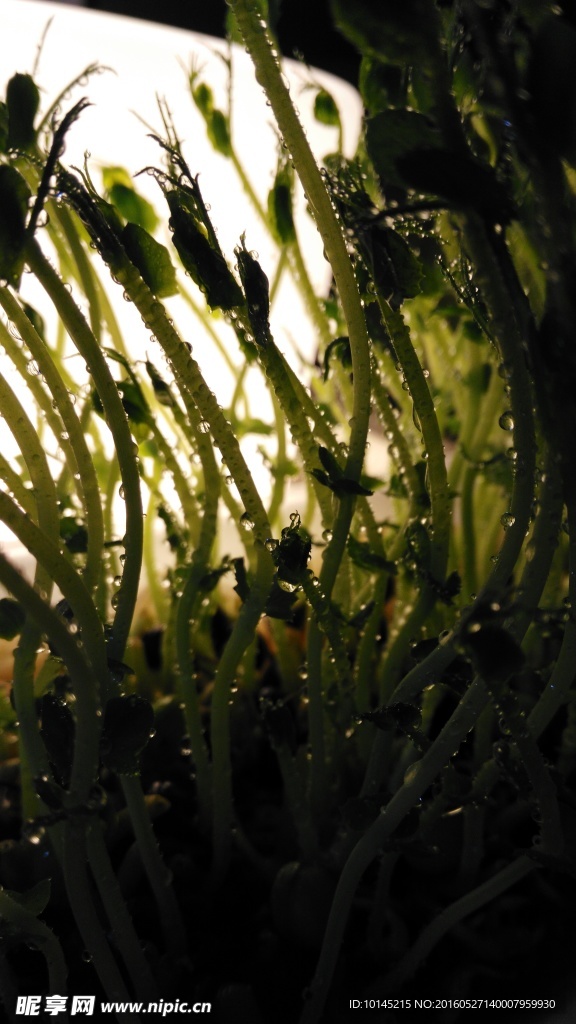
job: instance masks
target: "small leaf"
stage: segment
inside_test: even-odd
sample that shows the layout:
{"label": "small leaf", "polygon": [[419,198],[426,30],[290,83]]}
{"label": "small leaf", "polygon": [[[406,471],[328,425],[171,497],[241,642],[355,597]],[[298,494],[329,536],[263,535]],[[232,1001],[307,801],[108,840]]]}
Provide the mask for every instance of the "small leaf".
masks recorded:
{"label": "small leaf", "polygon": [[369,496],[373,494],[372,490],[364,486],[359,482],[343,476],[343,477],[332,483],[332,489],[338,497],[346,495]]}
{"label": "small leaf", "polygon": [[396,109],[382,112],[369,119],[366,125],[366,145],[376,171],[386,187],[391,185],[403,188],[410,184],[398,166],[399,161],[418,150],[430,152],[441,147],[442,142],[440,134],[429,119],[423,115],[412,110]]}
{"label": "small leaf", "polygon": [[292,243],[296,236],[293,215],[293,175],[288,164],[279,168],[273,186],[268,195],[268,212],[273,232],[281,245],[287,245]]}
{"label": "small leaf", "polygon": [[135,424],[149,424],[151,416],[150,411],[143,393],[138,383],[134,379],[130,379],[118,382],[117,387],[120,393],[123,407],[130,421]]}
{"label": "small leaf", "polygon": [[269,296],[269,280],[258,262],[246,248],[244,236],[241,237],[241,244],[235,251],[240,276],[246,299],[248,314],[255,341],[263,347],[268,343],[270,331],[269,324],[270,301]]}
{"label": "small leaf", "polygon": [[297,591],[291,592],[281,589],[275,577],[265,606],[265,613],[268,617],[290,622],[294,613],[294,605],[298,599]]}
{"label": "small leaf", "polygon": [[214,109],[213,92],[205,82],[201,82],[192,89],[192,97],[198,109],[204,118],[208,118]]}
{"label": "small leaf", "polygon": [[449,204],[457,208],[472,208],[494,223],[508,224],[513,215],[513,207],[505,189],[498,180],[492,168],[465,154],[454,153],[442,148],[417,147],[413,150],[399,155],[396,160],[396,168],[404,182],[408,187],[445,198]]}
{"label": "small leaf", "polygon": [[51,891],[51,879],[45,878],[40,881],[30,889],[23,893],[19,893],[8,889],[4,891],[13,901],[35,917],[37,917],[44,912],[50,899]]}
{"label": "small leaf", "polygon": [[488,684],[493,683],[505,682],[513,674],[523,667],[525,660],[524,653],[513,636],[499,624],[476,621],[468,623],[463,638],[464,647],[469,653],[478,672]]}
{"label": "small leaf", "polygon": [[39,106],[40,96],[38,88],[30,75],[16,73],[8,83],[6,94],[6,102],[8,118],[8,128],[7,149],[14,149],[25,150],[33,145],[36,139],[36,132],[34,128],[34,122]]}
{"label": "small leaf", "polygon": [[314,116],[319,123],[340,128],[341,123],[339,111],[335,101],[332,95],[324,89],[319,89],[316,95],[314,103]]}
{"label": "small leaf", "polygon": [[177,288],[175,269],[165,246],[158,242],[143,228],[135,223],[127,223],[122,232],[121,239],[130,260],[136,266],[145,282],[153,293],[159,297],[165,297],[176,294]]}
{"label": "small leaf", "polygon": [[359,81],[359,90],[369,117],[389,108],[398,107],[405,101],[405,74],[403,68],[395,67],[369,56],[364,55],[360,64]]}
{"label": "small leaf", "polygon": [[171,209],[170,226],[173,231],[174,244],[184,267],[205,294],[208,304],[212,309],[221,308],[226,311],[244,305],[244,297],[221,252],[214,248],[204,232],[199,226],[193,215],[180,203],[176,192],[170,192],[167,197]]}
{"label": "small leaf", "polygon": [[101,742],[101,758],[106,767],[121,774],[133,774],[138,770],[140,754],[147,744],[154,725],[154,712],[150,702],[137,695],[133,695],[111,698],[106,704]]}
{"label": "small leaf", "polygon": [[8,112],[6,104],[0,100],[0,153],[6,153],[8,146]]}
{"label": "small leaf", "polygon": [[383,556],[373,551],[368,543],[360,542],[353,535],[349,535],[347,547],[350,557],[357,566],[372,572],[386,572],[395,575],[398,571],[395,563],[388,560]]}
{"label": "small leaf", "polygon": [[7,640],[11,640],[20,634],[26,619],[26,614],[20,604],[11,598],[2,598],[0,601],[0,638]]}
{"label": "small leaf", "polygon": [[61,518],[59,530],[61,539],[63,540],[68,550],[73,554],[86,553],[88,545],[88,532],[84,523],[72,516],[65,516]]}
{"label": "small leaf", "polygon": [[403,67],[418,64],[430,65],[436,56],[438,48],[439,21],[435,6],[430,0],[388,0],[380,5],[371,0],[332,0],[332,9],[337,26],[358,48],[362,53],[376,56],[393,64]]}
{"label": "small leaf", "polygon": [[269,424],[262,420],[254,417],[249,418],[235,419],[231,420],[235,435],[239,438],[251,434],[255,434],[269,436],[274,432],[274,428]]}
{"label": "small leaf", "polygon": [[1,165],[0,170],[0,280],[4,280],[17,288],[24,265],[23,251],[26,239],[26,220],[31,192],[25,180],[16,169],[9,165]]}
{"label": "small leaf", "polygon": [[397,306],[406,298],[412,298],[420,294],[423,273],[421,264],[413,253],[404,238],[392,229],[375,226],[369,233],[369,251],[374,281],[378,291]]}
{"label": "small leaf", "polygon": [[248,598],[250,591],[244,560],[243,558],[238,557],[231,560],[231,564],[236,580],[236,584],[234,590],[243,602]]}
{"label": "small leaf", "polygon": [[40,701],[41,735],[57,782],[66,789],[69,781],[74,752],[75,724],[72,713],[66,703],[52,694],[45,694]]}
{"label": "small leaf", "polygon": [[153,364],[147,359],[145,365],[148,374],[150,378],[155,396],[161,405],[170,407],[174,407],[175,401],[168,384],[162,378]]}
{"label": "small leaf", "polygon": [[323,377],[324,381],[328,380],[330,369],[330,360],[333,355],[338,359],[342,367],[349,370],[352,366],[352,360],[350,342],[347,336],[334,338],[328,345],[325,351],[323,367]]}
{"label": "small leaf", "polygon": [[207,120],[207,129],[208,137],[215,151],[226,157],[230,157],[232,152],[229,123],[228,119],[222,111],[215,109]]}
{"label": "small leaf", "polygon": [[24,302],[22,304],[24,312],[41,339],[46,342],[45,326],[44,319],[37,310],[28,303]]}
{"label": "small leaf", "polygon": [[152,233],[158,225],[158,218],[151,204],[145,199],[132,187],[117,182],[108,189],[108,198],[126,220],[139,226],[144,230]]}
{"label": "small leaf", "polygon": [[332,482],[339,480],[343,477],[343,472],[338,463],[334,455],[328,449],[323,446],[318,446],[318,452],[319,458],[324,468],[328,474]]}

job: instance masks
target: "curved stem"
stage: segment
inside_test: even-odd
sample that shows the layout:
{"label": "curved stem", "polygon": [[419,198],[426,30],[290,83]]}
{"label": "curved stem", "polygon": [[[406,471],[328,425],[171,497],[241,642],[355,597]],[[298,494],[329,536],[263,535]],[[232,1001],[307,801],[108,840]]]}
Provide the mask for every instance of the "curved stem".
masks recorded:
{"label": "curved stem", "polygon": [[32,238],[27,245],[26,258],[28,264],[51,299],[80,354],[85,358],[106,413],[108,424],[114,439],[116,455],[119,463],[126,509],[125,558],[122,586],[119,590],[113,625],[108,642],[109,657],[117,662],[122,660],[133,614],[140,578],[143,538],[143,514],[139,473],[128,422],[118,390],[99,346],[78,307],[36,242]]}

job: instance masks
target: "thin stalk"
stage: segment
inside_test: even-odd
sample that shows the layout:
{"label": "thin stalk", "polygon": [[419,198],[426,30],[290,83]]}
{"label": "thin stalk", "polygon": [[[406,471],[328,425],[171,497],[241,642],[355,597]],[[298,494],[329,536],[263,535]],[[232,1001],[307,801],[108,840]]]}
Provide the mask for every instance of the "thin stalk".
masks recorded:
{"label": "thin stalk", "polygon": [[165,622],[167,617],[169,598],[159,581],[156,563],[155,538],[154,534],[155,508],[157,498],[155,488],[151,488],[147,508],[143,542],[143,567],[146,573],[146,578],[151,599],[158,622]]}
{"label": "thin stalk", "polygon": [[[348,454],[344,474],[357,482],[364,460],[370,409],[370,368],[369,343],[363,311],[345,240],[332,203],[283,79],[271,38],[257,8],[243,0],[230,0],[230,5],[253,62],[257,79],[265,90],[278,126],[292,158],[323,242],[326,257],[331,266],[341,302],[351,347],[354,392]],[[354,506],[354,501],[343,500],[340,504],[341,525],[335,530],[330,547],[334,553],[328,559],[322,584],[330,597],[335,573],[330,567],[332,560],[336,569],[341,560]]]}
{"label": "thin stalk", "polygon": [[465,918],[498,897],[531,873],[537,866],[536,862],[527,856],[522,855],[499,871],[486,881],[456,901],[439,914],[434,919],[422,932],[412,947],[405,955],[397,966],[382,980],[381,990],[385,992],[397,991],[405,981],[413,975],[417,969],[447,932],[451,930]]}
{"label": "thin stalk", "polygon": [[0,889],[0,917],[9,927],[11,932],[27,943],[35,946],[44,956],[48,969],[48,991],[52,993],[65,993],[67,989],[67,979],[68,971],[60,943],[50,928],[3,889]]}
{"label": "thin stalk", "polygon": [[75,345],[87,363],[106,413],[108,425],[112,433],[121,476],[126,509],[125,558],[122,586],[119,591],[114,619],[108,642],[109,658],[121,662],[128,636],[139,585],[143,537],[143,515],[139,473],[128,422],[118,390],[96,340],[78,307],[36,242],[32,238],[27,245],[26,258],[28,264],[51,299]]}
{"label": "thin stalk", "polygon": [[0,289],[0,303],[22,337],[48,385],[61,417],[63,426],[69,437],[69,441],[61,441],[65,451],[69,447],[73,456],[73,463],[79,472],[81,490],[86,510],[88,539],[86,563],[83,576],[87,589],[91,591],[96,586],[100,572],[104,530],[99,485],[82,426],[68,390],[45,345],[19,304],[7,289]]}
{"label": "thin stalk", "polygon": [[[86,854],[84,830],[68,821],[63,827],[64,843],[64,879],[70,905],[83,943],[90,956],[107,997],[112,1000],[127,1002],[130,997],[102,928],[100,919],[94,904],[86,863],[87,859]],[[118,1011],[117,1016],[118,1020],[127,1024],[136,1024],[140,1019],[131,1012]]]}
{"label": "thin stalk", "polygon": [[[1,506],[7,514],[9,528],[13,530],[15,523],[25,520],[33,529],[35,520],[48,538],[57,538],[59,533],[56,493],[45,454],[36,432],[24,408],[4,378],[0,374],[0,406],[24,460],[34,492],[35,506],[32,519],[28,518],[9,496],[0,491]],[[14,703],[20,724],[23,808],[26,815],[33,815],[38,804],[32,780],[47,769],[44,747],[38,733],[33,684],[36,654],[41,638],[37,622],[26,621],[15,654],[13,684]],[[35,585],[49,600],[52,592],[52,579],[46,567],[38,561],[35,572]]]}
{"label": "thin stalk", "polygon": [[256,544],[257,565],[249,596],[244,603],[230,637],[222,654],[215,677],[212,700],[211,739],[213,755],[214,840],[214,855],[213,870],[215,882],[221,880],[228,866],[231,849],[231,837],[234,819],[232,799],[230,732],[229,726],[230,712],[230,692],[240,660],[254,635],[272,582],[273,566],[268,552],[262,545]]}
{"label": "thin stalk", "polygon": [[27,515],[33,518],[36,512],[36,505],[33,492],[24,486],[21,474],[16,472],[11,466],[6,458],[0,452],[0,478],[6,485],[7,490],[14,498],[20,507],[25,511]]}
{"label": "thin stalk", "polygon": [[[86,849],[91,871],[103,905],[111,925],[115,943],[125,964],[134,992],[138,998],[150,1002],[158,999],[158,991],[125,903],[105,845],[101,822],[97,821],[89,824],[86,831]],[[60,991],[55,988],[50,991]]]}
{"label": "thin stalk", "polygon": [[488,698],[481,680],[476,680],[469,688],[451,717],[429,749],[407,774],[403,784],[353,849],[341,873],[330,913],[320,956],[301,1019],[301,1024],[318,1024],[336,965],[342,939],[355,893],[362,876],[389,836],[415,804],[460,746],[475,723]]}
{"label": "thin stalk", "polygon": [[165,943],[167,951],[173,955],[180,955],[186,947],[185,930],[176,898],[171,884],[172,877],[163,860],[156,840],[138,776],[120,775],[122,789],[134,831],[136,841],[149,883],[152,889],[160,919]]}

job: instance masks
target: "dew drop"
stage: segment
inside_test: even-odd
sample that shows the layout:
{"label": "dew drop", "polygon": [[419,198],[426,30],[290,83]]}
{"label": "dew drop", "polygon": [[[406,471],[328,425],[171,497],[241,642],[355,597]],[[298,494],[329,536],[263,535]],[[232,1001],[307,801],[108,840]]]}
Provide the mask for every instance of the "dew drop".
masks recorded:
{"label": "dew drop", "polygon": [[255,524],[250,514],[246,510],[240,518],[240,525],[242,529],[248,532],[254,529]]}
{"label": "dew drop", "polygon": [[514,419],[511,410],[507,410],[499,417],[499,425],[503,430],[508,431],[514,431]]}

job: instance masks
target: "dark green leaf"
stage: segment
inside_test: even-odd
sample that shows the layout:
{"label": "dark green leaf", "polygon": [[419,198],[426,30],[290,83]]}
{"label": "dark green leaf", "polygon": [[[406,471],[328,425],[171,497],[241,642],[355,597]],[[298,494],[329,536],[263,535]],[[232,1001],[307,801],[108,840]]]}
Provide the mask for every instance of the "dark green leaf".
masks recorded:
{"label": "dark green leaf", "polygon": [[232,152],[229,123],[228,118],[221,111],[216,109],[211,114],[207,121],[208,138],[217,152],[224,156],[229,157]]}
{"label": "dark green leaf", "polygon": [[350,369],[352,365],[352,358],[349,338],[346,336],[333,339],[327,346],[324,356],[324,370],[323,375],[324,381],[328,380],[330,368],[330,358],[334,355],[345,369]]}
{"label": "dark green leaf", "polygon": [[160,297],[166,297],[177,293],[176,273],[167,249],[153,238],[145,229],[134,223],[127,223],[122,232],[121,240],[130,259],[139,271],[143,279],[153,293]]}
{"label": "dark green leaf", "polygon": [[208,305],[212,308],[221,308],[226,311],[244,304],[242,291],[233,276],[221,252],[214,248],[194,217],[179,201],[177,193],[171,191],[167,197],[171,210],[170,225],[173,231],[173,241],[184,267],[205,294]]}
{"label": "dark green leaf", "polygon": [[44,342],[46,340],[44,319],[36,309],[24,301],[22,304],[24,312],[39,336]]}
{"label": "dark green leaf", "polygon": [[69,707],[64,701],[51,694],[45,694],[40,700],[41,735],[57,782],[65,788],[68,786],[74,753],[75,725],[74,719]]}
{"label": "dark green leaf", "polygon": [[369,116],[376,114],[391,107],[397,107],[405,102],[406,87],[404,69],[400,67],[394,67],[370,56],[363,56],[360,67],[359,78],[359,88],[363,102]]}
{"label": "dark green leaf", "polygon": [[106,767],[121,774],[133,774],[138,770],[140,754],[149,741],[154,724],[154,712],[150,703],[138,695],[134,695],[111,698],[106,704],[101,742],[101,758]]}
{"label": "dark green leaf", "polygon": [[0,101],[0,152],[3,153],[7,151],[8,143],[8,112],[6,104]]}
{"label": "dark green leaf", "polygon": [[435,59],[438,47],[434,45],[439,33],[438,17],[434,4],[427,0],[388,0],[379,4],[371,0],[332,0],[332,8],[337,26],[362,52],[379,57],[393,64],[404,66],[413,64],[428,65]]}
{"label": "dark green leaf", "polygon": [[296,238],[293,214],[291,174],[285,169],[281,169],[277,174],[274,184],[268,195],[268,213],[270,218],[272,229],[281,245],[287,245],[293,242]]}
{"label": "dark green leaf", "polygon": [[576,165],[576,27],[571,19],[552,13],[547,17],[534,38],[527,83],[530,107],[534,121],[534,145],[547,148]]}
{"label": "dark green leaf", "polygon": [[513,215],[513,206],[504,188],[499,182],[492,168],[465,154],[455,153],[439,148],[418,147],[413,150],[399,155],[396,160],[396,169],[407,186],[421,192],[438,195],[457,208],[473,208],[494,223],[508,224]]}
{"label": "dark green leaf", "polygon": [[233,429],[236,436],[241,437],[250,434],[255,434],[269,436],[274,432],[274,428],[269,424],[264,421],[253,417],[243,419],[236,419],[232,420]]}
{"label": "dark green leaf", "polygon": [[314,115],[317,121],[323,124],[336,127],[340,127],[340,116],[338,108],[331,94],[324,89],[320,89],[316,95],[314,103]]}
{"label": "dark green leaf", "polygon": [[205,119],[208,119],[213,109],[213,93],[209,86],[204,82],[200,82],[192,91],[192,95],[194,102]]}
{"label": "dark green leaf", "polygon": [[392,574],[397,574],[397,569],[395,563],[388,560],[381,555],[373,551],[368,543],[360,542],[352,535],[350,535],[347,543],[348,552],[354,564],[363,569],[373,572],[386,572]]}
{"label": "dark green leaf", "polygon": [[138,225],[144,230],[152,232],[157,228],[158,219],[152,206],[148,201],[138,194],[134,188],[118,182],[109,187],[108,196],[111,202],[127,221]]}
{"label": "dark green leaf", "polygon": [[45,878],[40,881],[30,889],[22,893],[15,892],[7,889],[5,892],[13,901],[23,908],[29,913],[36,917],[43,913],[47,906],[50,898],[51,890],[51,879]]}
{"label": "dark green leaf", "polygon": [[475,620],[467,625],[463,638],[464,647],[470,655],[477,670],[487,684],[507,681],[510,676],[521,669],[525,661],[525,657],[515,638],[506,630],[499,625]]}
{"label": "dark green leaf", "polygon": [[166,531],[166,537],[169,545],[172,551],[176,551],[183,544],[184,540],[183,536],[174,516],[164,504],[160,504],[157,510],[157,514],[160,520],[164,523]]}
{"label": "dark green leaf", "polygon": [[265,614],[269,617],[287,621],[291,620],[294,610],[294,605],[298,599],[297,593],[284,590],[280,587],[276,579],[274,579],[265,607]]}
{"label": "dark green leaf", "polygon": [[248,598],[250,591],[244,560],[243,558],[238,557],[231,560],[231,564],[236,580],[236,586],[233,588],[243,602]]}
{"label": "dark green leaf", "polygon": [[260,345],[265,345],[269,339],[269,315],[270,307],[268,278],[258,262],[246,248],[244,237],[241,238],[241,246],[236,248],[235,253],[237,258],[238,268],[245,294],[248,314],[255,341]]}
{"label": "dark green leaf", "polygon": [[319,446],[318,451],[319,458],[323,466],[330,478],[331,482],[338,480],[343,477],[343,472],[338,463],[334,455],[328,449],[323,446]]}
{"label": "dark green leaf", "polygon": [[364,486],[359,482],[343,476],[338,480],[332,482],[332,489],[339,498],[346,495],[369,496],[373,494],[372,490]]}
{"label": "dark green leaf", "polygon": [[0,638],[7,640],[11,640],[20,634],[26,620],[26,616],[23,608],[14,600],[10,598],[2,598],[0,601]]}
{"label": "dark green leaf", "polygon": [[385,187],[391,185],[403,188],[411,184],[398,167],[398,163],[408,155],[417,151],[433,151],[440,148],[442,143],[440,134],[428,118],[418,112],[401,109],[383,111],[369,119],[366,125],[366,142],[368,151],[377,172]]}
{"label": "dark green leaf", "polygon": [[422,266],[403,237],[394,230],[377,226],[369,231],[364,241],[369,247],[367,251],[376,287],[379,293],[390,300],[396,306],[406,298],[411,298],[420,294],[422,278]]}
{"label": "dark green leaf", "polygon": [[128,379],[118,383],[117,386],[121,396],[124,409],[130,421],[136,424],[149,424],[151,415],[143,393],[140,387],[134,379]]}
{"label": "dark green leaf", "polygon": [[39,106],[40,95],[37,86],[30,75],[16,73],[8,83],[6,94],[6,102],[8,117],[8,132],[7,145],[8,149],[26,150],[33,145],[36,139],[36,132],[34,128],[34,122]]}
{"label": "dark green leaf", "polygon": [[175,405],[175,401],[168,384],[165,382],[151,362],[148,359],[145,364],[147,372],[150,378],[155,395],[160,404],[171,407]]}
{"label": "dark green leaf", "polygon": [[60,536],[69,551],[73,554],[86,553],[88,545],[88,532],[84,523],[72,516],[63,516],[60,521]]}
{"label": "dark green leaf", "polygon": [[24,257],[23,252],[26,239],[26,220],[31,192],[26,182],[16,169],[8,165],[1,165],[0,170],[0,280],[4,280],[17,288],[24,265]]}

